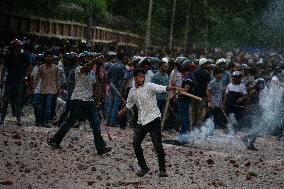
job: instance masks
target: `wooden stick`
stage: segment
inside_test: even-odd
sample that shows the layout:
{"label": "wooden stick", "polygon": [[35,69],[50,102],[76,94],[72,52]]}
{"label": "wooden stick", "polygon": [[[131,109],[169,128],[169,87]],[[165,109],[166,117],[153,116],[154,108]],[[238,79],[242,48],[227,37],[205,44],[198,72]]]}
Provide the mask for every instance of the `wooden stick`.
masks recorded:
{"label": "wooden stick", "polygon": [[202,98],[199,97],[188,93],[186,92],[180,92],[182,91],[178,92],[181,94],[189,97],[199,101],[202,101]]}
{"label": "wooden stick", "polygon": [[103,122],[103,125],[105,129],[109,140],[112,141],[112,138],[110,134],[108,126],[106,124],[106,120],[105,120],[101,111],[99,111],[100,116]]}
{"label": "wooden stick", "polygon": [[[125,105],[127,104],[126,100],[125,100],[116,87],[115,87],[113,83],[111,81],[110,85],[115,91],[117,94],[121,99]],[[130,110],[131,112],[134,117],[134,112],[131,108]]]}
{"label": "wooden stick", "polygon": [[126,101],[123,97],[118,90],[111,81],[110,85],[115,91],[119,97],[120,97],[124,104],[126,104]]}
{"label": "wooden stick", "polygon": [[[168,110],[170,102],[170,100],[172,96],[171,92],[168,92],[167,101],[166,99],[166,104],[163,115],[161,121],[161,128],[164,128],[164,126]],[[170,82],[171,85],[176,86],[176,66],[173,70],[173,76]],[[175,95],[174,93],[173,95]]]}
{"label": "wooden stick", "polygon": [[166,119],[166,115],[168,111],[171,97],[171,93],[168,93],[167,99],[166,102],[166,106],[165,106],[162,118],[161,123],[161,128],[164,128],[165,121]]}
{"label": "wooden stick", "polygon": [[229,118],[228,117],[222,108],[220,108],[220,109],[225,117],[227,121],[228,122],[229,122]]}

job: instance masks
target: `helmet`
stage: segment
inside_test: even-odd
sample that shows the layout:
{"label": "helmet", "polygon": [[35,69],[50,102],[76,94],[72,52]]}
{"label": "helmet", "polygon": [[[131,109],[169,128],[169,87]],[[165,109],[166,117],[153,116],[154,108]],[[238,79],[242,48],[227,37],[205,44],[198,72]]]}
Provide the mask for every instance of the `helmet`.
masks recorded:
{"label": "helmet", "polygon": [[118,54],[112,51],[110,51],[106,53],[106,56],[111,57],[113,57],[117,55]]}
{"label": "helmet", "polygon": [[160,61],[161,60],[157,57],[149,57],[151,62],[154,63],[159,63]]}
{"label": "helmet", "polygon": [[239,71],[235,71],[232,73],[232,77],[241,77],[241,72]]}
{"label": "helmet", "polygon": [[81,52],[80,54],[79,52],[79,58],[84,58],[85,57],[85,53]]}
{"label": "helmet", "polygon": [[134,64],[139,63],[142,58],[139,56],[133,56],[132,59],[132,61]]}
{"label": "helmet", "polygon": [[77,53],[75,52],[70,52],[70,60],[72,63],[76,63],[77,62],[79,57]]}
{"label": "helmet", "polygon": [[212,59],[208,59],[208,61],[210,64],[214,64],[214,61]]}
{"label": "helmet", "polygon": [[146,65],[151,65],[151,61],[150,57],[146,57],[146,58],[140,60],[140,65],[143,65],[141,66]]}
{"label": "helmet", "polygon": [[92,52],[90,53],[93,58],[104,57],[104,55],[102,53]]}
{"label": "helmet", "polygon": [[265,80],[263,78],[259,78],[255,80],[255,83],[254,83],[257,90],[263,90],[265,87]]}
{"label": "helmet", "polygon": [[212,69],[216,68],[216,64],[210,64],[211,69]]}
{"label": "helmet", "polygon": [[193,82],[191,79],[188,78],[182,81],[182,87],[186,86],[184,85],[188,85],[192,86]]}
{"label": "helmet", "polygon": [[78,55],[82,55],[79,57],[92,57],[92,54],[88,51],[84,51]]}
{"label": "helmet", "polygon": [[188,59],[189,58],[185,57],[179,56],[181,57],[177,57],[175,60],[175,62],[180,63],[180,64]]}
{"label": "helmet", "polygon": [[208,64],[209,62],[207,58],[201,58],[199,61],[199,66],[201,66],[205,64]]}
{"label": "helmet", "polygon": [[240,66],[241,69],[245,69],[249,68],[247,64],[243,64]]}
{"label": "helmet", "polygon": [[164,57],[164,59],[163,57],[161,61],[166,63],[170,63],[168,62],[170,61],[168,57]]}
{"label": "helmet", "polygon": [[71,52],[69,53],[65,53],[63,57],[65,59],[71,62],[71,63],[75,63],[79,60],[77,59],[81,56],[77,56],[79,55],[75,52]]}
{"label": "helmet", "polygon": [[37,54],[36,57],[36,61],[43,61],[44,59],[44,54]]}
{"label": "helmet", "polygon": [[184,70],[188,70],[189,66],[194,63],[191,62],[193,61],[187,60],[186,60],[182,62],[182,67]]}
{"label": "helmet", "polygon": [[223,58],[221,58],[216,61],[216,65],[223,64],[227,64],[227,60]]}
{"label": "helmet", "polygon": [[12,40],[9,45],[9,48],[12,49],[20,49],[22,45],[22,42],[20,40],[16,39],[14,40]]}
{"label": "helmet", "polygon": [[190,79],[188,78],[184,80],[184,84],[189,85],[193,83],[194,82]]}
{"label": "helmet", "polygon": [[89,51],[85,51],[81,53],[80,52],[79,56],[81,64],[84,64],[86,60],[84,59],[87,58],[91,58],[92,56],[92,55]]}
{"label": "helmet", "polygon": [[193,61],[192,62],[196,65],[200,64],[199,63],[199,59],[193,59]]}
{"label": "helmet", "polygon": [[278,83],[280,82],[277,76],[273,76],[271,80],[271,82]]}

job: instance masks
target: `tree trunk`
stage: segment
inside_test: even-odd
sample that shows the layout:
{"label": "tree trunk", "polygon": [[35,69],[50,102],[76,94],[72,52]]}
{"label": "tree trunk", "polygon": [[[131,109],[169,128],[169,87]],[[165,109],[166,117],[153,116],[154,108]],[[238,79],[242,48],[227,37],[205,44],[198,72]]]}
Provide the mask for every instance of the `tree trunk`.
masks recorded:
{"label": "tree trunk", "polygon": [[87,7],[89,14],[88,13],[87,26],[86,42],[86,46],[90,48],[92,48],[92,33],[93,17],[93,5],[92,1],[90,1],[90,5],[91,6]]}
{"label": "tree trunk", "polygon": [[173,3],[173,7],[171,21],[170,31],[169,44],[169,49],[172,49],[173,43],[173,36],[174,24],[175,18],[176,4],[176,0],[174,0]]}
{"label": "tree trunk", "polygon": [[147,24],[146,28],[145,41],[145,48],[151,47],[150,46],[151,42],[150,41],[150,34],[151,26],[152,12],[153,4],[153,0],[149,0],[149,4],[148,13],[147,21],[146,26]]}
{"label": "tree trunk", "polygon": [[[206,20],[205,35],[205,48],[208,49],[209,47],[209,37],[208,32],[209,34],[209,29],[208,20]],[[204,10],[204,14],[206,14],[208,10],[208,2],[207,0],[203,0]],[[206,17],[208,16],[207,14]]]}
{"label": "tree trunk", "polygon": [[188,7],[186,19],[185,28],[184,42],[183,47],[184,45],[184,53],[186,52],[188,39],[189,27],[190,12],[190,6],[191,6],[190,2],[191,4],[190,0],[188,0]]}

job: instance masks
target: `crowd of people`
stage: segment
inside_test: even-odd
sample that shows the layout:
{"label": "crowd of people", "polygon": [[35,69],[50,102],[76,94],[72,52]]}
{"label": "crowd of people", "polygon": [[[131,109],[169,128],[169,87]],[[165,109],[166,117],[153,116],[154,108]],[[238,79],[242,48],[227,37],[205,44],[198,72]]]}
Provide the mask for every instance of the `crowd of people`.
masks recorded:
{"label": "crowd of people", "polygon": [[[1,43],[0,61],[1,65],[1,115],[0,124],[4,125],[9,102],[11,106],[11,113],[16,117],[18,126],[22,126],[23,107],[30,102],[34,110],[35,125],[39,127],[51,127],[52,125],[60,127],[58,131],[47,143],[54,148],[59,148],[61,142],[65,135],[73,126],[77,126],[88,120],[92,129],[96,148],[100,155],[108,152],[112,149],[107,146],[101,134],[100,122],[105,120],[108,127],[117,127],[123,129],[127,127],[135,128],[133,145],[141,170],[138,175],[143,177],[149,170],[143,156],[141,144],[145,135],[149,132],[158,155],[160,170],[160,176],[166,176],[164,153],[161,140],[161,131],[173,130],[182,135],[190,133],[194,129],[200,129],[208,119],[213,117],[215,129],[221,129],[227,134],[231,128],[235,131],[245,130],[248,134],[242,139],[248,149],[255,150],[254,141],[264,130],[280,139],[283,132],[283,82],[284,57],[279,53],[265,51],[261,52],[247,52],[241,49],[227,50],[218,49],[184,52],[177,51],[153,50],[136,51],[118,47],[88,50],[75,47],[57,46],[44,46],[33,43],[27,39],[20,40],[15,39],[8,44]],[[267,108],[274,109],[274,116],[278,118],[276,123],[267,121],[264,115]],[[233,114],[237,122],[232,128],[227,127]],[[268,95],[271,99],[270,108],[263,102]],[[57,112],[57,107],[63,104],[65,109],[61,112]],[[180,141],[181,144],[188,141]]]}

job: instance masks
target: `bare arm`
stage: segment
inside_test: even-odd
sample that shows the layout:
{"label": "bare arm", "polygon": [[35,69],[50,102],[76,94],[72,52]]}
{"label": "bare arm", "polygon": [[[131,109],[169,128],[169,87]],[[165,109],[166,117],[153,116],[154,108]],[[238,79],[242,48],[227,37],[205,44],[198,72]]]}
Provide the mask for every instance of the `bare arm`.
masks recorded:
{"label": "bare arm", "polygon": [[120,118],[124,116],[127,112],[128,110],[126,106],[118,112],[118,117]]}
{"label": "bare arm", "polygon": [[208,102],[208,106],[211,107],[212,105],[212,93],[213,93],[212,89],[207,89]]}
{"label": "bare arm", "polygon": [[42,66],[40,66],[37,73],[33,84],[33,88],[36,88],[37,84],[38,86],[39,80],[41,78],[42,74]]}

